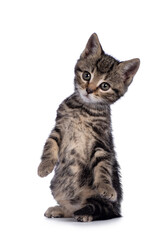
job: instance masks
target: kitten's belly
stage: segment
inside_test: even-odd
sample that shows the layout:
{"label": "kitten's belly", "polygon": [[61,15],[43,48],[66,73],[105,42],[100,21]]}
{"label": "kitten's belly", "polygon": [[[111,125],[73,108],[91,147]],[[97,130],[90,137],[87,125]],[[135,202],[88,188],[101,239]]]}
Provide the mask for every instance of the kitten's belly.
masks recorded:
{"label": "kitten's belly", "polygon": [[[87,185],[87,179],[82,179],[83,174],[82,173],[84,167],[89,165],[91,151],[93,144],[93,140],[91,135],[89,131],[82,122],[71,122],[66,129],[65,133],[63,136],[59,154],[59,163],[55,171],[55,175],[52,181],[51,187],[52,191],[54,197],[60,205],[67,205],[75,209],[75,210],[79,208],[79,204],[81,206],[88,196],[89,198],[93,194],[91,189]],[[80,187],[81,180],[84,180],[84,185]]]}

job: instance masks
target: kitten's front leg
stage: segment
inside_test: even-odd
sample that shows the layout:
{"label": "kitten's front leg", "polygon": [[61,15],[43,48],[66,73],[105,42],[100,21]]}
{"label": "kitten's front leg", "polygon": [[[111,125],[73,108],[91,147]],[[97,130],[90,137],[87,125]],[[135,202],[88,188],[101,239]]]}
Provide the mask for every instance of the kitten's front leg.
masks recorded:
{"label": "kitten's front leg", "polygon": [[60,130],[57,128],[55,128],[51,133],[45,144],[43,152],[41,159],[42,160],[38,168],[38,174],[40,177],[44,177],[51,173],[53,170],[55,165],[58,160],[58,157],[59,147],[61,139],[60,134]]}
{"label": "kitten's front leg", "polygon": [[93,184],[97,191],[100,196],[114,202],[115,201],[117,200],[117,193],[112,185],[112,163],[110,154],[106,153],[103,149],[99,148],[95,154],[94,157],[93,161],[92,159],[94,178],[94,182]]}

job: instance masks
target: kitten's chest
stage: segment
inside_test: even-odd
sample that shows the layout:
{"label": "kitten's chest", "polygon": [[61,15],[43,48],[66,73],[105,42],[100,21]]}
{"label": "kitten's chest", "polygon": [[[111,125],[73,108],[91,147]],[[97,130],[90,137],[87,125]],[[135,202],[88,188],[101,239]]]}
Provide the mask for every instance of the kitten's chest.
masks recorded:
{"label": "kitten's chest", "polygon": [[65,125],[65,129],[64,136],[70,137],[69,138],[70,141],[76,141],[74,142],[80,141],[78,142],[82,141],[83,142],[86,138],[90,138],[89,130],[87,126],[87,118],[86,118],[78,112],[74,112],[66,121]]}
{"label": "kitten's chest", "polygon": [[87,118],[86,118],[79,112],[74,111],[72,114],[68,115],[69,116],[65,119],[63,127],[63,135],[61,147],[61,152],[67,152],[67,156],[73,149],[82,156],[83,156],[87,154],[92,145],[94,140],[92,134],[91,136],[90,130],[87,126]]}
{"label": "kitten's chest", "polygon": [[102,138],[106,136],[108,132],[110,132],[111,131],[110,126],[110,121],[109,123],[106,117],[98,116],[87,116],[81,111],[74,111],[67,115],[67,119],[66,117],[64,123],[64,129],[63,127],[64,132],[63,136],[66,137],[69,141],[73,141],[77,142],[77,141],[82,144],[87,142],[94,138],[95,134],[98,137]]}

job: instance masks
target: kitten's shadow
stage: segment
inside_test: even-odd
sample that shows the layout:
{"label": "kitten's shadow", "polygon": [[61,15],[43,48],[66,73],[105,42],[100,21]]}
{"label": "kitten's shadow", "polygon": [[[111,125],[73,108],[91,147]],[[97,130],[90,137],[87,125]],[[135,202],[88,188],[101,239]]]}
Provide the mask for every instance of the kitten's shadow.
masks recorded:
{"label": "kitten's shadow", "polygon": [[108,224],[107,225],[115,223],[119,223],[117,222],[121,221],[122,217],[118,218],[117,218],[106,220],[101,220],[89,222],[77,222],[75,219],[71,218],[56,218],[46,219],[49,221],[54,221],[54,222],[56,221],[58,223],[71,223],[77,226],[85,226],[83,225],[87,226],[100,225]]}

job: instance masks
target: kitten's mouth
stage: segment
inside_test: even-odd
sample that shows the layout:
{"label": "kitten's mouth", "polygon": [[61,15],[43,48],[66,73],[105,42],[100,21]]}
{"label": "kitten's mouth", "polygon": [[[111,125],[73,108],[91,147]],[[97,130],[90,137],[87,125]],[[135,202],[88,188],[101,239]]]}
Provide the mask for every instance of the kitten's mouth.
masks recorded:
{"label": "kitten's mouth", "polygon": [[82,95],[88,99],[90,99],[90,94],[84,94],[85,95]]}
{"label": "kitten's mouth", "polygon": [[89,102],[91,101],[89,94],[85,93],[81,91],[80,92],[81,97],[84,101]]}
{"label": "kitten's mouth", "polygon": [[85,97],[89,98],[89,94],[84,94]]}

